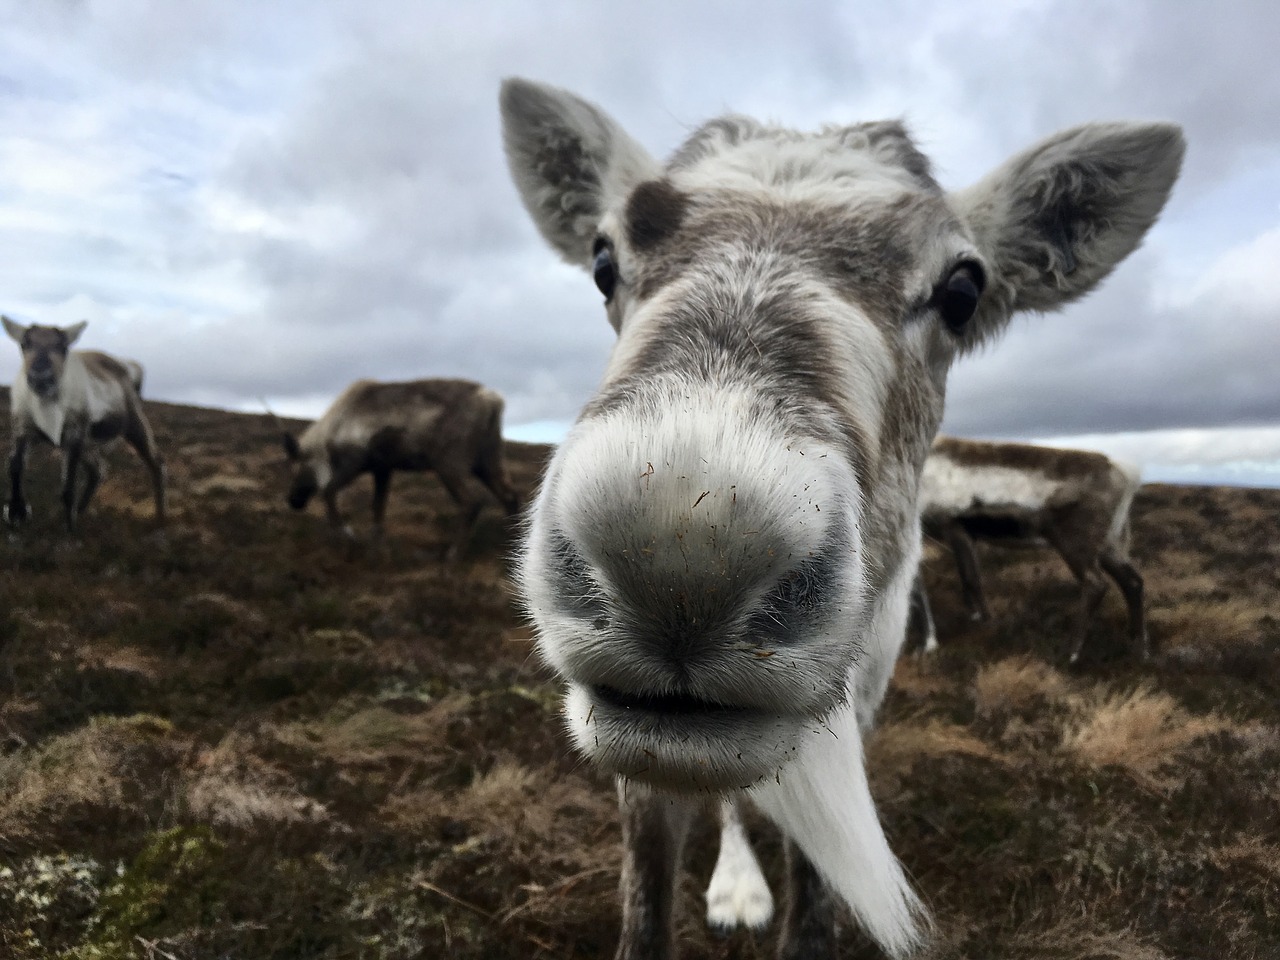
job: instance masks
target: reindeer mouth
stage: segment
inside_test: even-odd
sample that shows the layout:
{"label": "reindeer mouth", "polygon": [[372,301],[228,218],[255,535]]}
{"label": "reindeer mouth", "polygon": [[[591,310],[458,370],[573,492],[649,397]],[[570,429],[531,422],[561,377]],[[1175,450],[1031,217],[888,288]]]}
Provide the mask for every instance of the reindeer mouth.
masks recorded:
{"label": "reindeer mouth", "polygon": [[30,390],[38,396],[47,399],[55,399],[58,392],[58,382],[56,374],[51,373],[47,374],[27,374],[27,383]]}
{"label": "reindeer mouth", "polygon": [[754,712],[749,708],[724,704],[684,694],[631,694],[606,686],[591,686],[590,691],[598,701],[620,710],[675,716],[685,715],[692,716],[714,714],[725,716],[739,715],[747,716]]}
{"label": "reindeer mouth", "polygon": [[806,723],[800,718],[751,707],[721,703],[686,694],[636,694],[601,685],[570,684],[564,710],[570,733],[579,748],[599,769],[676,793],[743,788],[773,775],[793,757]]}

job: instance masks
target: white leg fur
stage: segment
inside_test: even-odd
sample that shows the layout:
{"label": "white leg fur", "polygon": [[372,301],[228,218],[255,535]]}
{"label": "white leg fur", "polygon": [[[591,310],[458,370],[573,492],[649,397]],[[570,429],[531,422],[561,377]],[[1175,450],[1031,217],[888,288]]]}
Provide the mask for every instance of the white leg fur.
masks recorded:
{"label": "white leg fur", "polygon": [[720,804],[721,831],[719,855],[706,893],[708,926],[726,932],[740,926],[761,930],[770,922],[774,909],[773,898],[751,846],[740,818],[736,801],[725,799]]}
{"label": "white leg fur", "polygon": [[800,756],[783,770],[776,780],[766,781],[748,791],[752,800],[806,855],[839,898],[847,904],[861,926],[893,958],[904,957],[920,944],[929,918],[887,842],[868,787],[859,723],[853,709],[842,708],[801,747]]}

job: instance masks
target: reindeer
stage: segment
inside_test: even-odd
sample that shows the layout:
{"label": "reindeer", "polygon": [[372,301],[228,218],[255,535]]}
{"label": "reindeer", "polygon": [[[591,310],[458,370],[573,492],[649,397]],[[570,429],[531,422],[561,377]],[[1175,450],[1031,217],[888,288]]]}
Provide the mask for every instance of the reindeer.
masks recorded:
{"label": "reindeer", "polygon": [[[151,474],[157,524],[163,525],[165,518],[165,468],[141,402],[142,367],[134,361],[119,359],[102,352],[70,349],[86,328],[87,320],[65,327],[20,324],[7,317],[0,317],[6,332],[21,348],[22,372],[11,388],[12,445],[8,463],[11,487],[10,498],[4,509],[5,520],[14,527],[28,519],[31,511],[21,488],[28,450],[33,443],[46,442],[62,450],[62,500],[67,531],[74,534],[79,516],[84,512],[107,469],[99,453],[102,447],[121,436],[134,448]],[[77,497],[77,474],[82,465],[86,475],[85,485]]]}
{"label": "reindeer", "polygon": [[284,451],[297,468],[286,501],[295,510],[304,510],[315,493],[321,493],[331,526],[344,530],[336,495],[363,473],[372,473],[374,485],[373,506],[374,540],[380,541],[392,471],[434,471],[463,512],[463,521],[446,557],[453,559],[469,539],[485,500],[480,483],[489,489],[510,515],[519,509],[519,497],[509,485],[504,468],[501,423],[504,402],[500,394],[471,381],[452,379],[429,379],[403,382],[356,381],[346,389],[319,420],[297,437],[286,431],[283,436]]}
{"label": "reindeer", "polygon": [[[921,481],[920,508],[925,534],[947,543],[955,556],[965,601],[975,622],[991,617],[982,587],[974,540],[984,539],[1004,545],[1051,545],[1067,564],[1081,586],[1080,623],[1068,657],[1072,665],[1078,661],[1092,621],[1106,591],[1104,572],[1119,586],[1128,607],[1130,641],[1136,655],[1145,661],[1150,653],[1144,613],[1143,580],[1129,558],[1129,509],[1140,482],[1139,470],[1094,452],[938,437],[926,462]],[[926,652],[938,644],[922,581],[917,602],[922,606],[926,625]]]}
{"label": "reindeer", "polygon": [[831,957],[836,903],[842,901],[887,954],[902,957],[922,942],[926,913],[889,847],[868,787],[862,745],[902,644],[909,597],[922,546],[916,499],[920,474],[942,414],[945,379],[954,357],[996,337],[1014,311],[1049,311],[1088,292],[1137,246],[1167,200],[1184,154],[1180,129],[1170,124],[1089,124],[1062,132],[1018,155],[973,187],[948,195],[899,122],[873,122],[800,133],[730,115],[704,124],[663,165],[595,105],[556,88],[510,78],[500,95],[507,159],[523,202],[543,236],[563,258],[590,270],[618,337],[601,384],[554,455],[530,513],[517,576],[542,657],[567,682],[564,716],[572,741],[597,768],[617,776],[623,824],[621,958],[667,958],[674,954],[673,893],[688,823],[706,798],[751,799],[786,835],[789,885],[778,952],[781,957]]}

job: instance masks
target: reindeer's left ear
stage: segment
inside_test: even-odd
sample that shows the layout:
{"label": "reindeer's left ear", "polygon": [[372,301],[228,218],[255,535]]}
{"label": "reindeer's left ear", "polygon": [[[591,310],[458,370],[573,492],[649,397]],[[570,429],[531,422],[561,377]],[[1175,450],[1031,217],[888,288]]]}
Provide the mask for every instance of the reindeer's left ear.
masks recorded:
{"label": "reindeer's left ear", "polygon": [[67,339],[67,343],[68,347],[75,343],[77,339],[81,336],[89,321],[84,320],[63,328],[63,332]]}
{"label": "reindeer's left ear", "polygon": [[1186,144],[1179,126],[1166,123],[1097,123],[1064,130],[1008,161],[977,184],[950,197],[957,212],[968,223],[990,268],[974,340],[992,334],[1014,310],[1053,310],[1088,293],[1137,247],[1162,210],[1180,170]]}
{"label": "reindeer's left ear", "polygon": [[5,316],[0,316],[4,328],[9,337],[13,339],[17,343],[21,344],[24,336],[28,328]]}

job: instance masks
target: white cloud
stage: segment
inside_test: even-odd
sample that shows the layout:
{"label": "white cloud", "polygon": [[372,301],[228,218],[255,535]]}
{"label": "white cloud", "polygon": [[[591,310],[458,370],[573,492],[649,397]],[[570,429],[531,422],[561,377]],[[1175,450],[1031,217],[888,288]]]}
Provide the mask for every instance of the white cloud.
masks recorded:
{"label": "white cloud", "polygon": [[1145,481],[1220,483],[1280,486],[1280,427],[1239,427],[1229,428],[1135,431],[1040,438],[1036,442],[1051,446],[1093,450],[1142,466]]}

